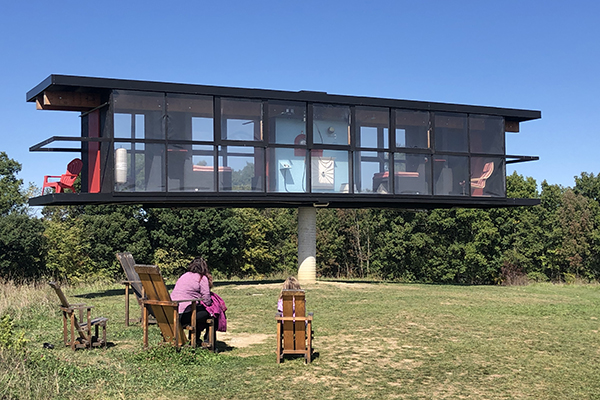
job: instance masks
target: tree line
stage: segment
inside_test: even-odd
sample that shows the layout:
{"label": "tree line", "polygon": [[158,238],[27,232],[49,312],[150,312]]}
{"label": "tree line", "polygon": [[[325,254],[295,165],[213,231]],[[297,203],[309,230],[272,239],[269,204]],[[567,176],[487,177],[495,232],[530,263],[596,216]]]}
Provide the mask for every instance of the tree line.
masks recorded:
{"label": "tree line", "polygon": [[[524,280],[566,282],[577,280],[596,281],[600,280],[600,176],[584,173],[576,177],[573,188],[542,182],[540,192],[535,179],[514,173],[507,177],[507,195],[513,198],[540,198],[540,206],[490,209],[444,209],[426,210],[366,209],[317,209],[317,273],[323,277],[380,279],[396,281],[459,284],[479,284],[518,283]],[[179,274],[193,257],[201,255],[206,258],[216,278],[257,278],[296,273],[297,267],[297,209],[164,209],[127,205],[45,206],[37,216],[27,205],[27,199],[37,188],[24,188],[22,180],[16,177],[22,165],[0,152],[0,279],[18,283],[52,278],[74,282],[95,279],[122,279],[122,270],[115,256],[117,252],[130,251],[138,263],[159,265],[166,276]]]}

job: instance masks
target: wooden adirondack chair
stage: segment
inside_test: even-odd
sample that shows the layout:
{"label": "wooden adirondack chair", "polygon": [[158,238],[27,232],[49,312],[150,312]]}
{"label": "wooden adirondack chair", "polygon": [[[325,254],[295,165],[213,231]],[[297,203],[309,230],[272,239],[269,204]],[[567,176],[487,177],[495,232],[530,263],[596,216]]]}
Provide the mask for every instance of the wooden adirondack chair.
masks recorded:
{"label": "wooden adirondack chair", "polygon": [[[127,278],[128,279],[121,282],[125,285],[125,323],[128,327],[130,322],[141,322],[142,319],[141,314],[143,310],[141,301],[144,296],[144,290],[139,276],[135,270],[135,262],[131,253],[127,252],[117,253],[116,256],[121,264]],[[140,320],[130,320],[129,315],[129,302],[130,288],[134,293],[140,306]],[[149,313],[151,317],[150,320],[154,319],[154,315],[150,306],[149,307]]]}
{"label": "wooden adirondack chair", "polygon": [[[139,276],[143,286],[145,295],[141,300],[143,309],[142,319],[143,329],[143,340],[144,348],[148,348],[148,307],[151,306],[165,342],[172,343],[178,349],[187,343],[187,338],[183,329],[190,331],[190,336],[189,340],[192,347],[196,347],[196,337],[197,333],[196,322],[196,306],[198,299],[189,299],[176,301],[172,301],[162,276],[158,267],[151,265],[135,265],[134,269]],[[191,326],[182,327],[179,320],[178,306],[179,302],[192,302],[192,309]],[[215,351],[216,335],[213,318],[207,320],[210,338],[209,349]]]}
{"label": "wooden adirondack chair", "polygon": [[[42,195],[44,195],[44,191],[46,187],[54,188],[56,193],[63,193],[65,189],[70,189],[74,194],[75,192],[73,185],[77,177],[81,171],[83,164],[82,160],[78,158],[75,158],[68,164],[66,173],[59,176],[50,176],[48,175],[44,176],[44,182],[42,188]],[[60,180],[56,182],[49,182],[50,177],[55,179],[59,178]]]}
{"label": "wooden adirondack chair", "polygon": [[283,290],[283,312],[276,317],[277,325],[277,363],[280,363],[285,354],[299,355],[303,355],[305,359],[305,363],[310,363],[313,351],[312,346],[313,333],[312,329],[313,313],[306,314],[305,307],[305,290]]}
{"label": "wooden adirondack chair", "polygon": [[[49,284],[55,291],[61,302],[60,308],[63,313],[63,337],[65,346],[70,346],[74,351],[78,348],[87,348],[103,346],[106,347],[106,325],[109,318],[99,317],[91,320],[91,312],[92,306],[87,306],[81,303],[77,304],[70,304],[59,286],[56,282],[49,282]],[[82,323],[79,322],[84,320],[83,311],[86,310],[86,322]],[[95,336],[91,336],[91,327],[95,327]],[[102,327],[102,338],[99,337],[99,327]],[[68,325],[70,325],[70,341],[68,333],[69,330]],[[78,310],[79,321],[75,315]]]}

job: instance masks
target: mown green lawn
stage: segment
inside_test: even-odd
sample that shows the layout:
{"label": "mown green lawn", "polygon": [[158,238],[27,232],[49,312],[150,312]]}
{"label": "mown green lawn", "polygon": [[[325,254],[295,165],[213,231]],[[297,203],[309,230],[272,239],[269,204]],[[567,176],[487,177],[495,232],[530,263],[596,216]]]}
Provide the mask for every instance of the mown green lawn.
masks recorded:
{"label": "mown green lawn", "polygon": [[[112,346],[106,349],[72,351],[62,346],[62,324],[55,293],[46,286],[17,288],[7,285],[0,287],[0,315],[8,313],[14,317],[16,334],[23,329],[28,340],[25,352],[0,350],[0,398],[87,398],[161,399],[191,398],[234,399],[340,399],[371,398],[430,399],[600,399],[600,286],[539,284],[522,287],[413,285],[363,282],[321,281],[307,288],[307,308],[315,313],[315,347],[318,357],[307,366],[301,358],[287,359],[278,366],[275,355],[275,309],[281,281],[242,282],[218,282],[214,290],[224,298],[228,306],[228,333],[218,335],[220,353],[215,355],[202,350],[185,350],[178,353],[168,347],[159,345],[161,338],[157,326],[150,327],[151,349],[142,350],[142,330],[139,324],[124,326],[124,288],[116,284],[63,288],[69,300],[94,304],[93,315],[109,317],[108,336]],[[41,348],[45,341],[57,347],[51,350]],[[134,315],[138,313],[137,303],[132,299],[131,308]]]}

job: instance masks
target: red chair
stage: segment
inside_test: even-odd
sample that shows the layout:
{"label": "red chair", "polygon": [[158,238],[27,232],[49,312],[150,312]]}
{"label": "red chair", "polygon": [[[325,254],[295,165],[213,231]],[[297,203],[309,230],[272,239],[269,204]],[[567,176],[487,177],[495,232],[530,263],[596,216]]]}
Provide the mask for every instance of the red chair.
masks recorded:
{"label": "red chair", "polygon": [[[64,193],[64,189],[70,189],[74,194],[75,192],[73,185],[82,168],[83,164],[82,160],[78,158],[75,158],[68,164],[66,173],[60,176],[45,176],[42,191],[43,196],[45,187],[54,188],[56,193]],[[54,182],[49,182],[48,179],[50,178],[60,178],[60,181]]]}

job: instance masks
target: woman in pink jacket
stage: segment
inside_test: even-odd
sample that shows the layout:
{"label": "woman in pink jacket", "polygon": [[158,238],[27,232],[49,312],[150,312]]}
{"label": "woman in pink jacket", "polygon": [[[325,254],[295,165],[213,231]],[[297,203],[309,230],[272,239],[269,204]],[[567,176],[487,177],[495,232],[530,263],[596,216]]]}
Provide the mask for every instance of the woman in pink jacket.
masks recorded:
{"label": "woman in pink jacket", "polygon": [[[177,301],[177,300],[198,299],[196,317],[196,324],[198,333],[207,328],[206,321],[210,315],[205,306],[212,306],[212,301],[210,291],[212,287],[212,278],[206,262],[202,257],[197,257],[188,265],[188,272],[184,273],[177,281],[171,295],[172,300]],[[180,322],[184,326],[191,323],[192,310],[191,306],[191,302],[182,302],[179,305]],[[204,336],[206,342],[208,338],[208,329]],[[198,334],[197,339],[201,336]]]}

